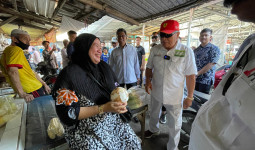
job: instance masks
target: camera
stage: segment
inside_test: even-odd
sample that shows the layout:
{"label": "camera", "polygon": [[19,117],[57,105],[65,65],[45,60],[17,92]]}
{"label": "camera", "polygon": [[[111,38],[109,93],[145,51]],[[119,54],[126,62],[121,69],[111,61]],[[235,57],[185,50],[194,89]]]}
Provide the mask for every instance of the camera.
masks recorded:
{"label": "camera", "polygon": [[166,55],[165,54],[164,59],[169,60],[170,60],[170,56]]}

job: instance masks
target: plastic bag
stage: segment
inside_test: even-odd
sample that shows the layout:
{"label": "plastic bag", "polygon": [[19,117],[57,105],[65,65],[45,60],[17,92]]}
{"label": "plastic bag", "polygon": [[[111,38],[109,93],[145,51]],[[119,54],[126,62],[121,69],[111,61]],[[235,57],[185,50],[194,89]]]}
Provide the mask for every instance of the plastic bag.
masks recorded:
{"label": "plastic bag", "polygon": [[64,129],[58,118],[52,118],[49,124],[47,131],[48,135],[50,139],[54,139],[57,137],[55,136],[61,137],[63,135],[64,131]]}
{"label": "plastic bag", "polygon": [[14,118],[19,112],[20,114],[21,108],[21,106],[14,103],[14,101],[13,97],[7,96],[1,96],[0,99],[0,127],[2,126],[10,120]]}
{"label": "plastic bag", "polygon": [[146,93],[144,89],[137,87],[139,86],[135,86],[133,87],[128,90],[129,96],[128,105],[130,109],[135,109],[140,107],[145,104],[147,104],[146,99]]}

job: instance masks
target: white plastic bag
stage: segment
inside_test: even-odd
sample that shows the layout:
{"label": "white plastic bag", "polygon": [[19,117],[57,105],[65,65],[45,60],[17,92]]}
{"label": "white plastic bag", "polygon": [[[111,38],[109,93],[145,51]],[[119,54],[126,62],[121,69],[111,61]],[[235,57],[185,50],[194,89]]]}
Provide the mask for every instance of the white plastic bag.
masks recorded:
{"label": "white plastic bag", "polygon": [[139,86],[133,86],[135,87],[131,87],[128,91],[129,95],[128,105],[130,109],[135,109],[140,107],[146,104],[147,104],[146,97],[146,93],[144,89],[137,87]]}
{"label": "white plastic bag", "polygon": [[52,118],[49,124],[47,131],[48,135],[50,139],[54,139],[57,137],[55,136],[61,137],[63,135],[64,131],[64,129],[58,118]]}
{"label": "white plastic bag", "polygon": [[14,118],[19,112],[20,114],[21,108],[21,106],[14,103],[14,101],[13,97],[7,96],[1,96],[0,99],[0,127],[2,126],[10,120]]}

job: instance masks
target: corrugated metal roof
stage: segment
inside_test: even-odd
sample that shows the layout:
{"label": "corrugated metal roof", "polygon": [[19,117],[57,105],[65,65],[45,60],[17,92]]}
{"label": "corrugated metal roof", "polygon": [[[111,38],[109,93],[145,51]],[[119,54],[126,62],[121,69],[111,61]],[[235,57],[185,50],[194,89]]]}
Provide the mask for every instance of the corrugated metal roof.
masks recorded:
{"label": "corrugated metal roof", "polygon": [[23,2],[27,10],[34,12],[37,14],[44,16],[48,18],[51,18],[53,14],[55,8],[57,4],[56,0],[23,0]]}
{"label": "corrugated metal roof", "polygon": [[212,0],[100,0],[101,2],[106,4],[109,6],[130,17],[141,22],[143,22],[168,15],[178,12],[184,11],[189,9],[189,8],[197,6]]}

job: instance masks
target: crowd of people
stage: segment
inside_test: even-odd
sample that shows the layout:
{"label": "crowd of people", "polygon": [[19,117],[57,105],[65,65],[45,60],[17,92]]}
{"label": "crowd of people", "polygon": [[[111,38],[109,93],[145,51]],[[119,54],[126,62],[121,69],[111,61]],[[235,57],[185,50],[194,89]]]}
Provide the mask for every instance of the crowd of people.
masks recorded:
{"label": "crowd of people", "polygon": [[[215,66],[220,56],[220,49],[211,43],[213,30],[206,28],[200,32],[199,39],[201,43],[197,48],[190,48],[181,43],[179,24],[177,20],[165,20],[160,27],[160,31],[152,34],[152,41],[150,53],[147,64],[145,64],[145,49],[140,45],[142,37],[136,37],[136,46],[127,43],[128,32],[120,27],[116,32],[116,36],[111,39],[112,47],[109,51],[104,42],[94,35],[85,33],[78,36],[75,31],[68,31],[69,40],[63,40],[64,48],[58,51],[62,57],[63,70],[59,74],[51,94],[56,102],[56,111],[65,129],[65,137],[71,149],[141,149],[141,144],[138,138],[130,126],[122,120],[120,115],[127,112],[127,102],[111,102],[109,93],[119,86],[129,89],[133,86],[145,86],[145,91],[151,95],[151,110],[148,130],[144,132],[146,139],[160,134],[159,123],[167,123],[169,138],[167,144],[167,150],[177,150],[179,141],[182,122],[182,110],[190,107],[194,99],[193,94],[195,90],[208,94],[214,82]],[[211,99],[202,106],[193,124],[189,149],[193,150],[216,149],[255,149],[255,145],[252,141],[255,136],[255,124],[253,116],[255,112],[253,108],[255,104],[254,97],[255,61],[254,38],[249,38],[241,47],[240,52],[229,71],[212,94]],[[26,31],[15,29],[11,33],[12,44],[5,49],[1,58],[1,68],[7,80],[16,92],[28,102],[51,92],[51,90],[31,68],[23,52],[29,47],[30,37]],[[255,3],[251,0],[224,0],[224,5],[232,8],[232,13],[237,15],[240,20],[247,21],[255,23],[255,17],[253,7]],[[56,46],[50,48],[48,40],[41,43],[45,48],[42,53],[45,62],[55,71],[59,68],[60,64],[55,56]],[[183,96],[185,86],[188,93],[186,97]],[[35,57],[36,62],[41,61]],[[142,76],[145,70],[145,78]]]}

